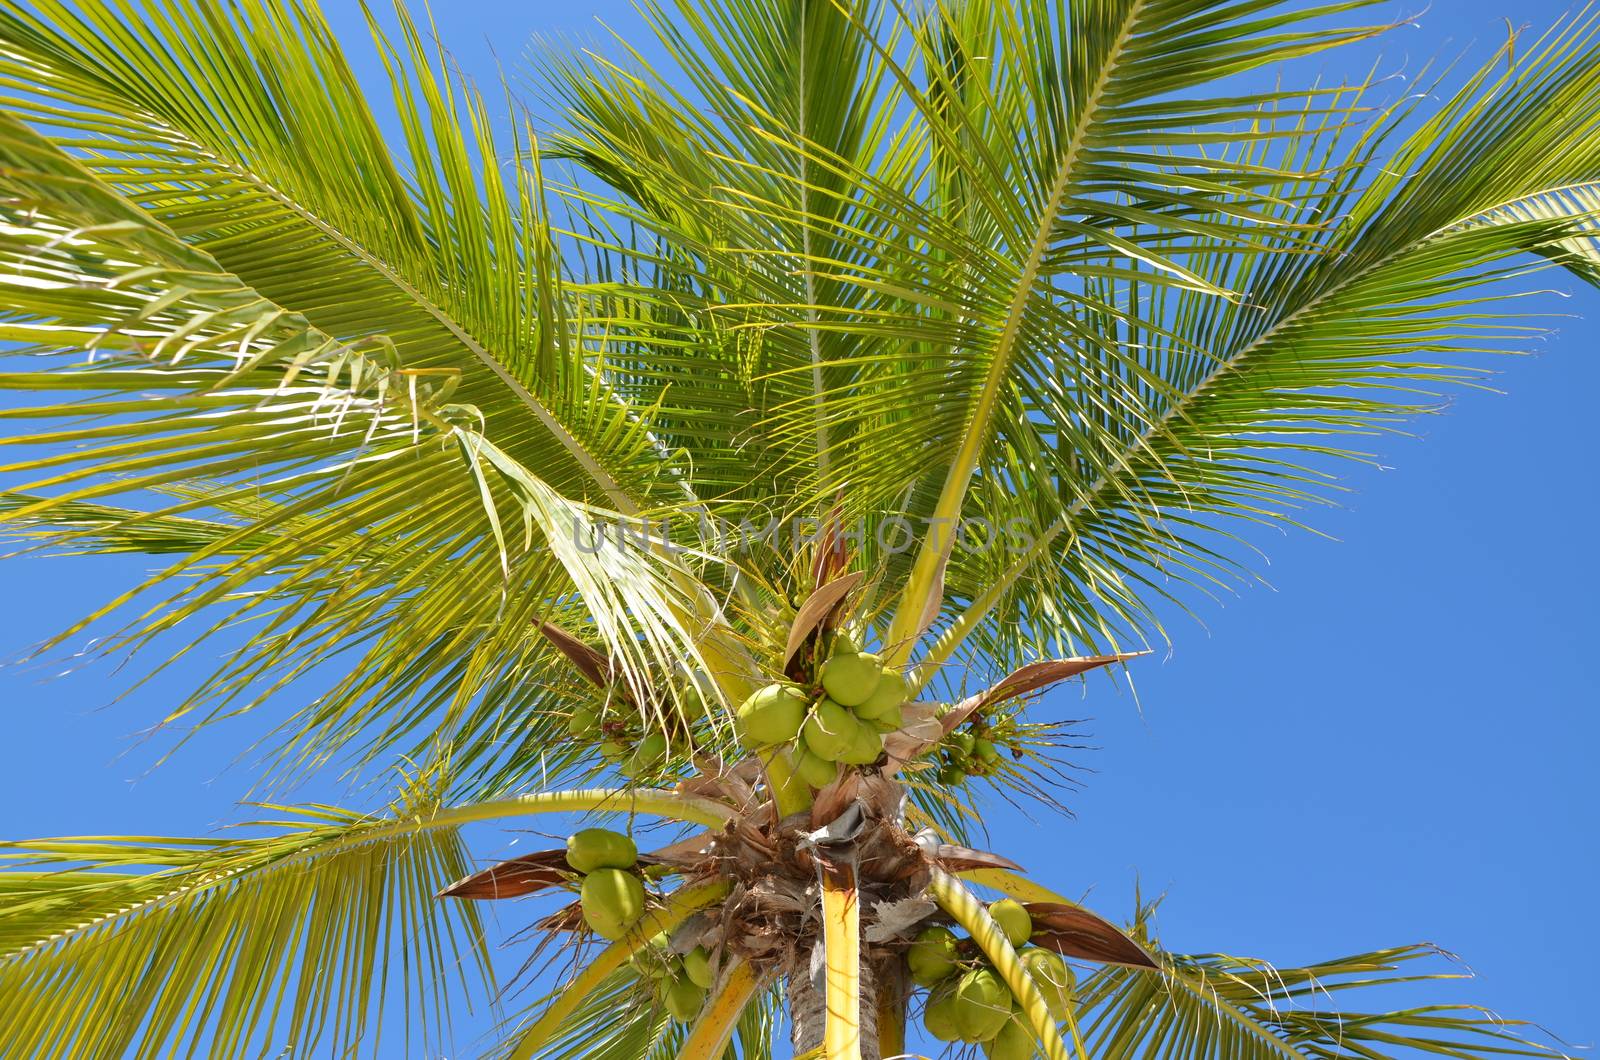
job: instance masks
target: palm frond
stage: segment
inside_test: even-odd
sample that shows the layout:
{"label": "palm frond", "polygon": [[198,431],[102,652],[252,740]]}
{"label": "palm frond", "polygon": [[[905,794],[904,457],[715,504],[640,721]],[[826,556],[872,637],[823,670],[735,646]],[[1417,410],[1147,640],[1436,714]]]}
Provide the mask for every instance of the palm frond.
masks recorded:
{"label": "palm frond", "polygon": [[[1030,411],[1014,420],[1013,456],[977,494],[977,512],[990,520],[1019,519],[1027,533],[1017,548],[964,551],[950,574],[953,621],[929,661],[941,663],[962,639],[983,627],[971,657],[1009,657],[1088,643],[1113,643],[1129,629],[1151,628],[1154,601],[1173,597],[1176,585],[1226,592],[1240,571],[1239,527],[1297,523],[1301,508],[1326,503],[1334,484],[1330,464],[1352,453],[1344,446],[1436,407],[1441,389],[1478,380],[1484,354],[1514,350],[1535,328],[1501,308],[1505,283],[1523,278],[1537,254],[1594,280],[1592,182],[1600,174],[1597,25],[1591,15],[1556,31],[1508,69],[1502,57],[1483,65],[1429,121],[1415,121],[1414,100],[1390,108],[1363,134],[1315,129],[1275,149],[1294,151],[1308,170],[1338,166],[1335,180],[1284,207],[1284,220],[1314,232],[1311,248],[1289,240],[1270,252],[1241,254],[1225,241],[1200,243],[1190,260],[1203,274],[1246,294],[1239,302],[1131,278],[1093,283],[1104,301],[1140,311],[1099,314],[1097,326],[1139,357],[1151,376],[1130,381],[1127,402],[1145,411],[1095,439],[1037,429],[1045,420]],[[1057,398],[1042,390],[1029,403],[1047,405]],[[1345,106],[1357,106],[1365,90],[1352,89]]]}
{"label": "palm frond", "polygon": [[37,120],[65,150],[81,155],[95,176],[277,303],[346,343],[385,334],[404,368],[459,376],[462,400],[480,410],[501,444],[568,495],[622,508],[656,458],[633,415],[597,389],[580,335],[567,334],[559,296],[559,262],[544,229],[537,175],[519,169],[509,185],[502,179],[485,101],[435,59],[402,6],[400,45],[373,31],[390,74],[408,159],[396,158],[327,24],[314,6],[251,2],[224,9],[161,4],[133,14],[96,4],[79,7],[53,1],[40,5],[7,3],[0,11],[7,110]]}
{"label": "palm frond", "polygon": [[428,802],[438,794],[419,783],[397,812],[406,825],[329,808],[287,809],[259,837],[179,840],[138,837],[62,839],[0,845],[0,891],[6,911],[0,919],[0,1003],[9,1015],[0,1027],[0,1051],[16,1056],[325,1055],[380,1040],[380,1011],[390,1011],[389,1034],[435,1050],[450,1039],[446,997],[483,996],[492,984],[480,926],[473,910],[436,902],[434,892],[463,871],[466,862],[454,829],[430,826]]}
{"label": "palm frond", "polygon": [[[260,701],[335,656],[366,646],[361,663],[296,720],[285,741],[305,760],[320,763],[373,721],[407,706],[407,722],[390,726],[381,747],[430,721],[402,699],[464,663],[464,678],[431,728],[448,728],[495,676],[549,654],[531,624],[556,599],[585,600],[597,636],[636,691],[679,666],[735,674],[738,661],[723,644],[715,668],[705,661],[722,634],[708,591],[680,559],[659,548],[589,549],[610,513],[568,498],[487,436],[481,411],[460,404],[455,369],[403,367],[389,335],[342,340],[267,297],[157,221],[63,150],[7,116],[0,132],[7,161],[2,333],[37,345],[46,370],[4,373],[0,385],[15,390],[79,390],[85,399],[5,409],[9,421],[65,420],[67,425],[6,438],[44,450],[3,468],[25,478],[4,506],[8,524],[57,530],[53,542],[68,549],[126,549],[133,540],[182,556],[159,575],[62,635],[69,636],[147,591],[160,599],[104,644],[107,651],[134,650],[185,622],[208,622],[211,634],[249,618],[258,626],[229,662],[168,718],[169,722],[206,703],[212,714]],[[113,529],[106,500],[124,499]]]}
{"label": "palm frond", "polygon": [[[1432,946],[1408,946],[1367,953],[1296,969],[1278,969],[1264,962],[1223,956],[1168,956],[1162,974],[1112,967],[1101,970],[1080,988],[1082,1022],[1092,1055],[1114,1060],[1162,1053],[1175,1048],[1202,1060],[1290,1060],[1359,1057],[1375,1060],[1396,1056],[1429,1054],[1464,1060],[1500,1056],[1561,1056],[1559,1052],[1530,1042],[1523,1034],[1527,1026],[1471,1005],[1429,1004],[1387,1012],[1370,1007],[1386,989],[1463,978],[1460,972],[1412,971],[1412,962],[1442,957]],[[1359,991],[1349,1000],[1362,1008],[1344,1008],[1345,991]]]}

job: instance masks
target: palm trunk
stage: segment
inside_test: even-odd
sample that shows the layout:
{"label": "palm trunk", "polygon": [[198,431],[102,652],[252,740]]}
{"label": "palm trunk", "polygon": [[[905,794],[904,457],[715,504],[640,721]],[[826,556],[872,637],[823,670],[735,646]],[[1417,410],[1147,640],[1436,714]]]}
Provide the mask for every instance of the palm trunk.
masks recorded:
{"label": "palm trunk", "polygon": [[[794,1055],[799,1056],[822,1047],[826,1022],[824,990],[825,964],[822,941],[818,940],[804,957],[798,956],[786,977],[789,1010],[792,1023],[791,1042]],[[862,962],[860,997],[839,1001],[859,1008],[862,1060],[880,1060],[874,970],[869,962]]]}

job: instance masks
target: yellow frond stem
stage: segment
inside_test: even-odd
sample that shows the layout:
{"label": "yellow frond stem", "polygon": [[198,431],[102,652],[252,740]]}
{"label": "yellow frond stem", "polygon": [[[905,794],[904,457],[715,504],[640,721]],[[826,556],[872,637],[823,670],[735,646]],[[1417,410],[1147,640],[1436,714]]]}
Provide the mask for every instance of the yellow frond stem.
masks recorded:
{"label": "yellow frond stem", "polygon": [[748,963],[736,958],[717,985],[716,990],[678,1054],[678,1060],[719,1060],[730,1041],[739,1018],[760,987],[762,978]]}
{"label": "yellow frond stem", "polygon": [[981,868],[955,873],[960,879],[987,887],[1024,903],[1043,902],[1066,905],[1076,907],[1080,904],[1012,871],[994,868]]}
{"label": "yellow frond stem", "polygon": [[853,867],[824,870],[822,892],[825,959],[825,1011],[824,1052],[827,1060],[861,1060],[860,1008],[861,1004],[859,899]]}
{"label": "yellow frond stem", "polygon": [[[531,794],[514,798],[448,808],[437,812],[428,822],[431,827],[449,827],[480,821],[540,813],[589,812],[644,813],[718,829],[734,816],[732,808],[710,799],[695,797],[664,789],[578,789],[569,791]],[[395,821],[391,829],[380,828],[364,834],[363,838],[380,838],[389,831],[406,832],[416,829],[416,821]]]}
{"label": "yellow frond stem", "polygon": [[[1022,964],[1016,951],[981,901],[968,890],[958,878],[933,867],[929,890],[936,902],[969,933],[1010,989],[1047,1060],[1069,1060],[1069,1053],[1042,993]],[[1077,1060],[1089,1060],[1070,1009],[1066,1020]]]}

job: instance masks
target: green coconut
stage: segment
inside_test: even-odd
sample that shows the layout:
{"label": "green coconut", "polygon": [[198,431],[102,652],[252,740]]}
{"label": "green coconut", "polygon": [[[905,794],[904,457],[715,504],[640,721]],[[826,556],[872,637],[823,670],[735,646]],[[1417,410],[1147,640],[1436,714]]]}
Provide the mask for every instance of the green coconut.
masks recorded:
{"label": "green coconut", "polygon": [[709,715],[709,704],[705,690],[691,680],[678,689],[673,701],[674,711],[685,721],[693,721]]}
{"label": "green coconut", "polygon": [[994,1038],[1010,1018],[1012,1011],[1012,997],[1004,982],[993,968],[984,967],[970,970],[962,976],[955,990],[953,1002],[953,1018],[963,1040],[970,1042],[985,1042]]}
{"label": "green coconut", "polygon": [[877,761],[883,751],[883,736],[869,725],[857,721],[856,731],[850,746],[840,758],[841,762],[851,765],[862,766],[869,765]]}
{"label": "green coconut", "polygon": [[859,644],[847,631],[840,629],[833,634],[830,647],[830,655],[849,655],[858,654],[861,650]]}
{"label": "green coconut", "polygon": [[674,973],[673,959],[667,950],[668,936],[664,933],[660,933],[633,954],[629,963],[640,975],[653,980],[660,980]]}
{"label": "green coconut", "polygon": [[631,757],[634,748],[626,741],[620,738],[613,737],[603,741],[600,747],[601,756],[610,762],[621,762]]}
{"label": "green coconut", "polygon": [[674,980],[664,993],[662,998],[664,1006],[672,1017],[681,1022],[689,1022],[697,1016],[705,1001],[707,991],[686,976]]}
{"label": "green coconut", "polygon": [[876,719],[893,710],[897,711],[909,697],[909,686],[903,674],[894,670],[883,670],[872,694],[863,702],[855,707],[855,711],[859,718]]}
{"label": "green coconut", "polygon": [[991,765],[999,761],[1000,755],[997,747],[991,740],[983,738],[977,738],[974,744],[974,755],[978,760],[986,765]]}
{"label": "green coconut", "polygon": [[1033,930],[1031,918],[1026,909],[1016,900],[1009,898],[1003,898],[991,903],[988,908],[990,916],[998,923],[1013,946],[1021,946],[1031,937]]}
{"label": "green coconut", "polygon": [[740,707],[737,713],[738,730],[742,741],[749,747],[760,747],[786,743],[795,739],[804,720],[808,701],[803,690],[791,685],[771,684],[752,694]]}
{"label": "green coconut", "polygon": [[584,738],[592,736],[598,727],[599,715],[593,708],[586,706],[579,706],[574,708],[567,721],[566,726],[570,736]]}
{"label": "green coconut", "polygon": [[930,994],[929,1000],[924,1009],[923,1018],[924,1025],[930,1035],[941,1042],[954,1042],[961,1039],[961,1031],[955,1020],[954,1009],[955,997],[953,988],[948,986]]}
{"label": "green coconut", "polygon": [[1033,1060],[1035,1053],[1035,1045],[1032,1032],[1020,1019],[1013,1017],[1007,1021],[996,1036],[984,1044],[983,1049],[987,1060]]}
{"label": "green coconut", "polygon": [[843,706],[854,707],[866,702],[875,693],[882,671],[881,658],[869,653],[835,654],[823,664],[819,671],[821,683],[830,697]]}
{"label": "green coconut", "polygon": [[904,726],[904,717],[902,707],[897,705],[877,716],[867,719],[868,724],[878,732],[886,734],[899,730]]}
{"label": "green coconut", "polygon": [[1021,954],[1022,964],[1038,986],[1054,1019],[1061,1022],[1066,1017],[1075,988],[1075,975],[1060,955],[1054,951],[1041,948],[1029,948]]}
{"label": "green coconut", "polygon": [[631,778],[643,777],[658,771],[664,762],[669,748],[669,743],[664,733],[653,731],[645,736],[636,747],[633,753],[620,769],[623,774]]}
{"label": "green coconut", "polygon": [[798,774],[810,787],[819,789],[832,783],[838,776],[837,764],[822,758],[806,749],[800,748],[795,756],[795,767]]}
{"label": "green coconut", "polygon": [[954,786],[966,782],[967,776],[963,769],[954,764],[947,764],[939,768],[937,775],[939,781],[948,786]]}
{"label": "green coconut", "polygon": [[975,750],[976,738],[969,730],[956,729],[947,735],[945,741],[952,754],[965,758],[971,756]]}
{"label": "green coconut", "polygon": [[838,703],[826,697],[818,702],[810,717],[805,720],[802,733],[807,749],[813,754],[827,761],[836,762],[850,749],[859,725],[848,711]]}
{"label": "green coconut", "polygon": [[589,873],[602,868],[625,869],[632,868],[637,862],[638,852],[634,841],[624,834],[604,828],[588,828],[567,837],[567,864],[576,872]]}
{"label": "green coconut", "polygon": [[911,977],[918,985],[930,987],[948,978],[957,969],[958,955],[958,937],[949,929],[942,926],[931,926],[919,933],[907,953],[907,961]]}
{"label": "green coconut", "polygon": [[683,957],[682,964],[685,976],[696,985],[703,989],[708,989],[712,984],[713,978],[709,952],[702,946],[697,946]]}
{"label": "green coconut", "polygon": [[614,940],[621,938],[643,913],[645,896],[642,881],[635,875],[616,868],[602,868],[590,873],[584,880],[580,890],[580,901],[586,923],[598,934],[607,939]]}

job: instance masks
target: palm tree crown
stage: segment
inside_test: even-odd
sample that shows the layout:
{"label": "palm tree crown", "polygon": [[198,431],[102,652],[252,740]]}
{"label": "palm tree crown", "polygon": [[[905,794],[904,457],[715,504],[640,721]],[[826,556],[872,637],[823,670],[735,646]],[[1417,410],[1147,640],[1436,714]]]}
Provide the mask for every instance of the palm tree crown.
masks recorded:
{"label": "palm tree crown", "polygon": [[[0,0],[0,318],[16,443],[0,514],[7,535],[56,552],[162,554],[164,569],[54,641],[115,621],[100,647],[116,654],[229,634],[227,660],[164,720],[199,724],[277,700],[296,707],[267,737],[276,781],[408,763],[383,811],[270,806],[251,829],[209,838],[61,838],[0,847],[0,1055],[23,1057],[338,1055],[380,1048],[432,1055],[447,1048],[447,999],[492,980],[477,903],[565,890],[531,927],[522,956],[574,955],[549,996],[507,1003],[495,1056],[534,1057],[892,1056],[906,1052],[909,1016],[952,1049],[1008,1058],[1549,1055],[1506,1021],[1450,1002],[1381,1014],[1386,985],[1417,982],[1428,947],[1402,947],[1298,969],[1163,951],[1142,908],[1120,927],[970,843],[974,790],[1052,802],[1063,733],[1027,709],[1041,689],[1092,671],[1135,665],[1167,604],[1238,580],[1247,526],[1288,524],[1328,496],[1330,459],[1418,411],[1528,329],[1499,303],[1508,279],[1551,266],[1600,282],[1600,23],[1583,17],[1507,47],[1482,69],[1388,103],[1366,83],[1291,88],[1299,59],[1378,35],[1358,0],[1294,6],[1277,0],[643,0],[669,71],[638,55],[536,54],[538,89],[560,115],[552,131],[466,82],[403,5],[393,33],[371,18],[399,123],[388,137],[312,0],[141,0],[124,5]],[[545,812],[610,815],[556,848],[471,872],[462,827]]]}

